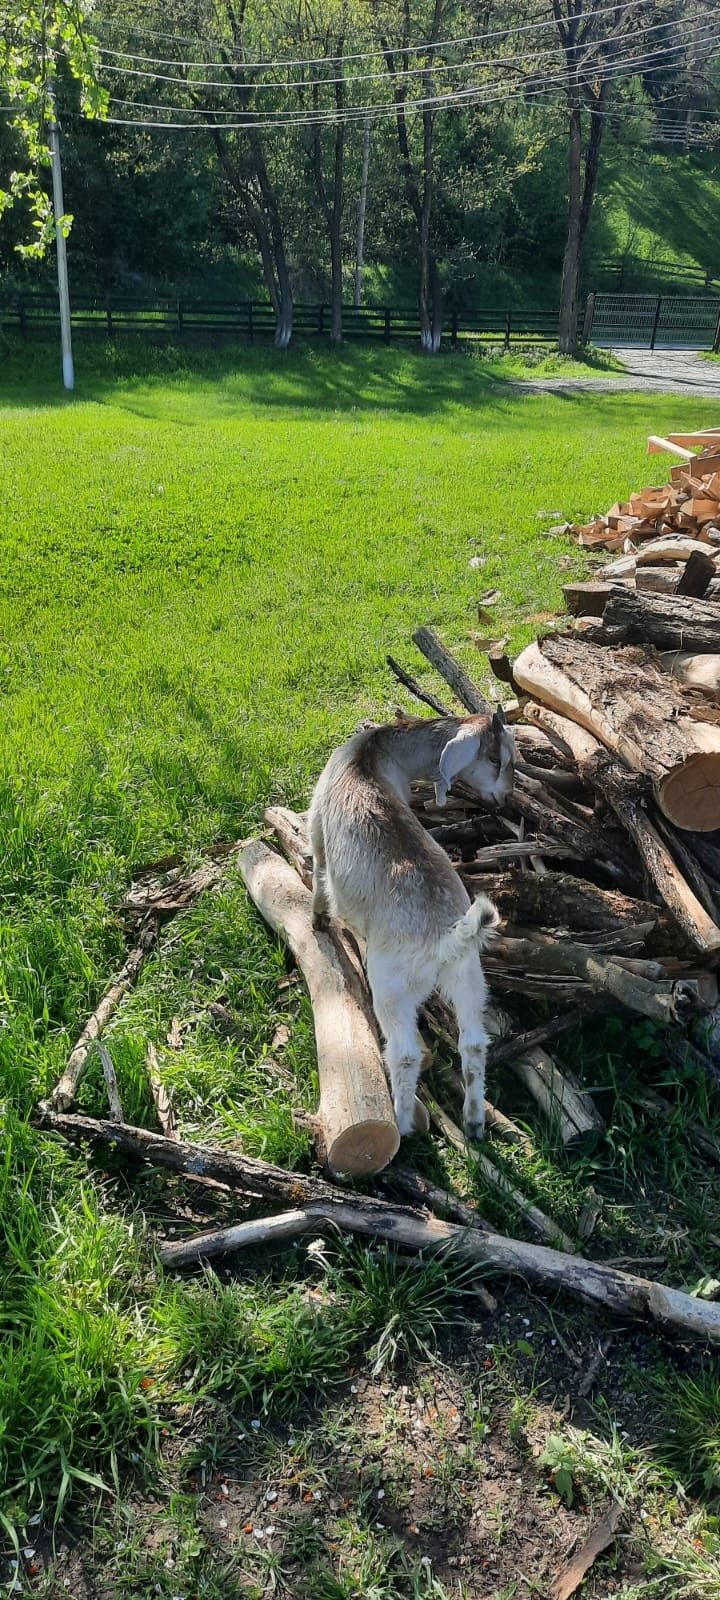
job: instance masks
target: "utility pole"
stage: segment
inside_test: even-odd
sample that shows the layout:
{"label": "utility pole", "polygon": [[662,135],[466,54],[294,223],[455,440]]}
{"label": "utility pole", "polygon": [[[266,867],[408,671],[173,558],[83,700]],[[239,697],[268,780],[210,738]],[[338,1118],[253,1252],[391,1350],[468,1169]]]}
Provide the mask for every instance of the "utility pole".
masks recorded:
{"label": "utility pole", "polygon": [[364,265],[364,242],[368,184],[368,177],[371,133],[371,118],[367,117],[364,123],[362,153],[362,165],[357,224],[356,263],[354,282],[354,306],[359,307],[362,302],[362,288]]}
{"label": "utility pole", "polygon": [[48,133],[52,162],[53,204],[56,229],[57,266],[61,330],[63,382],[66,389],[72,391],[74,387],[74,368],[72,350],[71,323],[66,250],[66,241],[61,225],[64,209],[59,132],[56,117],[54,89],[51,84],[48,89],[49,111]]}

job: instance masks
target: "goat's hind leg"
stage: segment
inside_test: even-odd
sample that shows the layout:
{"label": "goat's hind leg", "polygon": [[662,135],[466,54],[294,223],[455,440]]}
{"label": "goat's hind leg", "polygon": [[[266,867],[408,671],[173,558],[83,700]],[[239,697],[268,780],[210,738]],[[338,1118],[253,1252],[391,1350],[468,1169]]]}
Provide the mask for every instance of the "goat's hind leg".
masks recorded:
{"label": "goat's hind leg", "polygon": [[399,1132],[403,1136],[428,1129],[429,1121],[425,1108],[415,1095],[426,1051],[417,1026],[418,1007],[426,995],[414,992],[405,975],[397,970],[386,953],[374,956],[368,951],[367,969],[375,1014],[385,1039],[385,1059]]}
{"label": "goat's hind leg", "polygon": [[330,921],[330,906],[327,888],[327,879],[325,849],[322,825],[319,814],[311,810],[309,821],[309,828],[312,857],[312,917],[313,927],[320,932],[328,929]]}
{"label": "goat's hind leg", "polygon": [[487,989],[479,954],[472,946],[461,960],[442,969],[440,987],[443,995],[452,1005],[457,1017],[461,1066],[464,1089],[463,1125],[466,1136],[474,1141],[483,1140],[485,1125],[485,1080],[486,1060],[489,1037],[485,1024]]}

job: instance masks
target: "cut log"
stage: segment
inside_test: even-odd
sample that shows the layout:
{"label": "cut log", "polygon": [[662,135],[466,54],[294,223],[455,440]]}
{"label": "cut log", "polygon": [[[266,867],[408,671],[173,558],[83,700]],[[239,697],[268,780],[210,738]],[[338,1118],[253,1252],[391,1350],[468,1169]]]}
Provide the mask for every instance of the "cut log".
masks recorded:
{"label": "cut log", "polygon": [[687,883],[649,817],[645,808],[641,782],[635,788],[622,764],[605,751],[596,739],[576,723],[545,708],[531,705],[527,709],[528,716],[564,739],[569,750],[574,751],[580,768],[615,813],[635,843],[647,873],[674,918],[695,947],[707,955],[720,950],[720,929],[707,913]]}
{"label": "cut log", "polygon": [[63,1073],[53,1091],[52,1104],[57,1110],[68,1110],[73,1103],[93,1046],[116,1011],[125,994],[135,985],[144,962],[155,945],[156,939],[154,930],[147,929],[140,944],[131,952],[117,976],[86,1023],[75,1046],[70,1055]]}
{"label": "cut log", "polygon": [[336,936],[331,932],[316,932],[312,927],[311,895],[292,868],[261,841],[252,841],[240,851],[238,861],[246,887],[266,922],[282,937],[300,966],[310,994],[316,1038],[320,1092],[319,1116],[329,1168],[335,1173],[357,1177],[382,1170],[397,1152],[399,1139],[378,1040],[362,990]]}
{"label": "cut log", "polygon": [[606,603],[603,621],[606,627],[617,630],[628,643],[650,643],[664,650],[676,649],[691,652],[720,652],[720,609],[711,601],[685,597],[641,594],[626,588],[617,587]]}
{"label": "cut log", "polygon": [[612,586],[611,581],[593,581],[579,582],[563,585],[563,593],[568,612],[576,616],[602,616],[606,602],[610,594]]}
{"label": "cut log", "polygon": [[708,654],[677,650],[660,653],[660,660],[663,666],[679,684],[687,688],[696,689],[714,695],[720,694],[720,654]]}
{"label": "cut log", "polygon": [[679,562],[687,563],[695,555],[702,555],[712,561],[708,546],[699,541],[679,536],[657,539],[643,545],[636,555],[636,567]]}
{"label": "cut log", "polygon": [[[524,690],[554,710],[579,723],[634,769],[651,779],[661,811],[679,827],[707,832],[720,826],[720,729],[690,718],[682,694],[666,679],[658,680],[657,670],[643,664],[626,651],[608,651],[577,638],[553,637],[528,647],[516,662],[515,672]],[[649,604],[649,598],[631,594],[631,599]],[[617,598],[625,598],[631,591],[617,591]],[[660,597],[654,597],[652,604],[666,604]],[[704,602],[686,601],[686,605],[701,606]],[[675,597],[669,605],[683,605]],[[613,600],[606,607],[606,618]]]}
{"label": "cut log", "polygon": [[412,636],[414,642],[425,656],[451,688],[462,706],[470,713],[485,713],[491,709],[488,702],[460,665],[445,647],[433,630],[428,627],[420,627]]}

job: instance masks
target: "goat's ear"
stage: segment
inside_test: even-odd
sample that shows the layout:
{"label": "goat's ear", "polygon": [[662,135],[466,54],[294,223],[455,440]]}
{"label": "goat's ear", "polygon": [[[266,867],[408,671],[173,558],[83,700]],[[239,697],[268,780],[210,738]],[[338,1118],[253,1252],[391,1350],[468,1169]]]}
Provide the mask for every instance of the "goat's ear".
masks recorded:
{"label": "goat's ear", "polygon": [[506,719],[504,709],[502,705],[498,704],[497,708],[492,718],[492,731],[498,734],[506,727]]}
{"label": "goat's ear", "polygon": [[476,760],[480,746],[482,735],[472,727],[462,728],[445,746],[440,757],[440,781],[435,784],[436,802],[440,807],[445,805],[448,792],[453,780],[457,776]]}

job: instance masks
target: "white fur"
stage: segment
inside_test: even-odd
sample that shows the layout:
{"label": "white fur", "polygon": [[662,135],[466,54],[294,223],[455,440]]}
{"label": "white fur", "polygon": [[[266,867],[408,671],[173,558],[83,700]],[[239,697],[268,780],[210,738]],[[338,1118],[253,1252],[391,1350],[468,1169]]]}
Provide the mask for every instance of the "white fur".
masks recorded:
{"label": "white fur", "polygon": [[498,803],[511,792],[514,775],[514,745],[502,720],[476,717],[429,720],[360,732],[333,753],[315,789],[309,817],[313,862],[313,913],[319,926],[332,914],[343,920],[366,942],[366,963],[375,1012],[385,1039],[385,1056],[400,1134],[409,1134],[419,1123],[416,1089],[425,1049],[417,1027],[418,1009],[437,989],[456,1011],[465,1094],[464,1124],[471,1137],[481,1138],[484,1130],[484,1078],[488,1037],[484,1022],[487,992],[479,954],[498,922],[498,912],[484,894],[472,902],[446,854],[421,825],[407,804],[413,779],[434,781],[444,800],[450,782],[461,774],[487,802]]}

